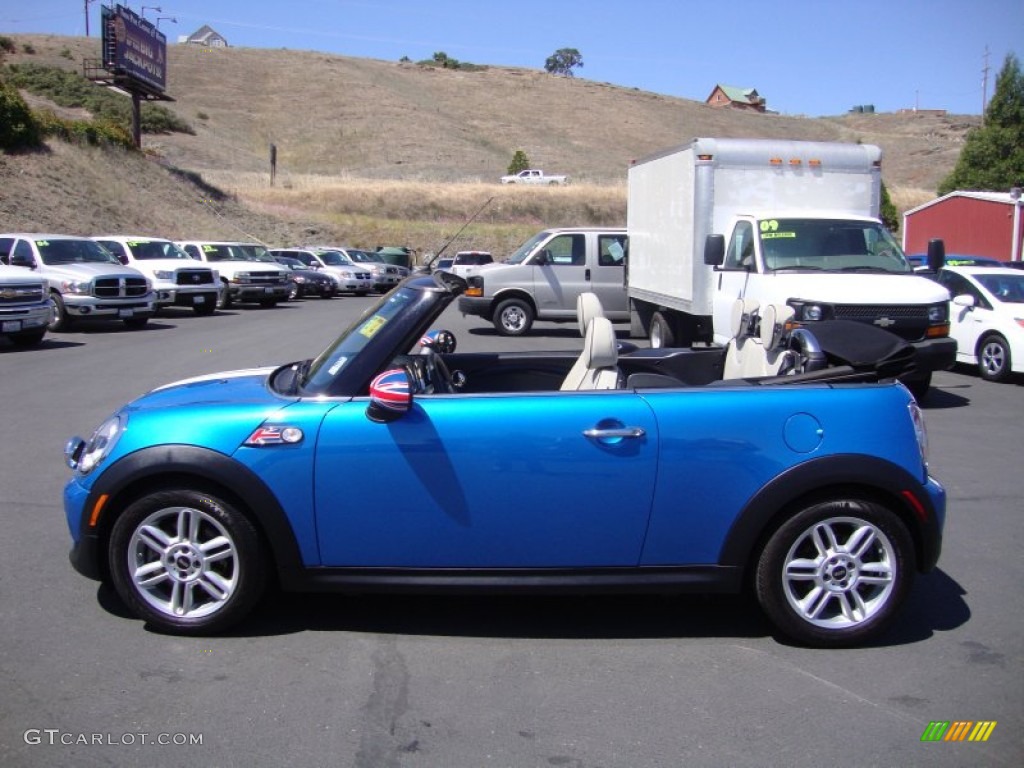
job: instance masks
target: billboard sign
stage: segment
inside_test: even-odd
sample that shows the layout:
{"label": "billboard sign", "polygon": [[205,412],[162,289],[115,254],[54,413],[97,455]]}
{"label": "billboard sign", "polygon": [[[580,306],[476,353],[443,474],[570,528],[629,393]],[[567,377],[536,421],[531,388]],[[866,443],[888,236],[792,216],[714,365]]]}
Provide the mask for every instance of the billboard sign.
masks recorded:
{"label": "billboard sign", "polygon": [[106,69],[118,75],[125,76],[162,94],[166,86],[166,36],[151,23],[128,8],[118,5],[113,8],[101,5],[103,64]]}

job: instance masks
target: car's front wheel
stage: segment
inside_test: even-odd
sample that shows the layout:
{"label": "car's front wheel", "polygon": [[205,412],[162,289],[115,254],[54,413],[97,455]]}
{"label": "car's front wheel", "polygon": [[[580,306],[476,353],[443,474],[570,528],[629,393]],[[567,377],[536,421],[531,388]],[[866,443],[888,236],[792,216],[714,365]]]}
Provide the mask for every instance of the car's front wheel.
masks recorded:
{"label": "car's front wheel", "polygon": [[265,586],[265,565],[260,537],[249,519],[227,502],[210,494],[188,489],[175,489],[155,492],[132,503],[115,523],[110,537],[109,562],[112,580],[119,595],[132,610],[156,629],[170,634],[201,635],[222,631],[243,618],[260,598]]}
{"label": "car's front wheel", "polygon": [[494,325],[499,334],[505,336],[521,336],[527,333],[532,326],[534,315],[533,309],[527,301],[513,298],[505,300],[498,305],[494,317]]}
{"label": "car's front wheel", "polygon": [[814,504],[797,513],[778,528],[762,550],[756,572],[756,594],[763,610],[781,632],[800,642],[820,647],[840,647],[860,643],[880,632],[891,621],[910,590],[914,568],[914,553],[910,535],[901,520],[890,510],[874,502],[854,498],[833,500]]}
{"label": "car's front wheel", "polygon": [[977,354],[979,374],[985,380],[997,382],[1004,381],[1011,375],[1011,355],[1008,343],[1003,337],[997,334],[993,334],[984,338],[979,345]]}
{"label": "car's front wheel", "polygon": [[52,291],[50,295],[51,315],[51,321],[46,328],[51,332],[67,331],[71,328],[73,321],[67,310],[61,294]]}

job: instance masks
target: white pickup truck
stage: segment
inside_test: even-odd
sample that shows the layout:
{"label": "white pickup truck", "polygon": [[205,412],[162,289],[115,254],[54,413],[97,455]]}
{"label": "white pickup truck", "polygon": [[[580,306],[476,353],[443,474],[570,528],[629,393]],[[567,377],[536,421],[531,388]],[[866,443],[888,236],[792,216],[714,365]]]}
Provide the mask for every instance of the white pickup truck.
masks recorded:
{"label": "white pickup truck", "polygon": [[525,169],[516,174],[501,176],[501,184],[516,184],[520,183],[527,184],[554,185],[568,184],[568,177],[564,175],[545,175],[544,170],[534,169]]}

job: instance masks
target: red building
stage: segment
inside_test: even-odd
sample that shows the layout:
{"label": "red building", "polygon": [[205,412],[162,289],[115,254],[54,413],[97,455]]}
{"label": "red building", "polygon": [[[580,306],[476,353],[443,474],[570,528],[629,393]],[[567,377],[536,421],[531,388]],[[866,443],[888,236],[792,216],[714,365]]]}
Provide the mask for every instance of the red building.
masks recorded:
{"label": "red building", "polygon": [[1004,261],[1023,260],[1022,237],[1024,233],[1024,218],[1019,191],[1011,193],[956,191],[905,212],[903,226],[903,248],[908,255],[926,253],[929,239],[937,238],[944,239],[946,254],[987,256]]}

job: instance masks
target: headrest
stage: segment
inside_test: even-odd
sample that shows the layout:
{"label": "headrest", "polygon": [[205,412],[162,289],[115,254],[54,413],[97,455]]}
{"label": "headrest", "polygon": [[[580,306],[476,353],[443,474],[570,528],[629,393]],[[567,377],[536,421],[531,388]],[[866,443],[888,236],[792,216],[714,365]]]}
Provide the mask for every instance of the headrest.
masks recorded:
{"label": "headrest", "polygon": [[581,336],[585,336],[590,320],[596,317],[604,317],[603,307],[597,295],[592,292],[584,292],[578,295],[576,308],[578,325]]}
{"label": "headrest", "polygon": [[760,330],[760,338],[765,350],[775,349],[781,342],[786,330],[786,325],[792,320],[795,315],[794,309],[788,305],[768,304],[761,313]]}
{"label": "headrest", "polygon": [[594,317],[587,327],[584,344],[583,359],[587,369],[596,369],[612,367],[617,364],[618,352],[615,333],[611,321],[604,317]]}
{"label": "headrest", "polygon": [[737,298],[733,303],[730,328],[732,337],[739,339],[753,335],[754,320],[759,306],[757,299],[745,298]]}

